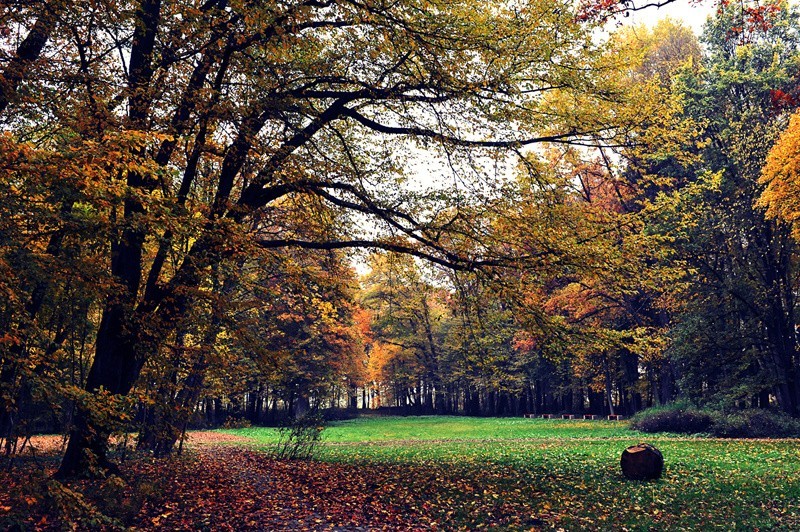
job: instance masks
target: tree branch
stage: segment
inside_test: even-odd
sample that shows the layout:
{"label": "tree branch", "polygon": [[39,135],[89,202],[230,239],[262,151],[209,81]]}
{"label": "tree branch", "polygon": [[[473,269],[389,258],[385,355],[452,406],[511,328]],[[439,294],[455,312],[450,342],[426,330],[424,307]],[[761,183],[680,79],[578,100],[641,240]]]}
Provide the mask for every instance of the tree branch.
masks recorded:
{"label": "tree branch", "polygon": [[486,147],[513,148],[532,144],[550,142],[563,142],[569,139],[574,139],[580,136],[589,134],[592,132],[582,132],[571,130],[565,133],[516,140],[500,141],[491,141],[469,140],[440,133],[431,129],[413,126],[406,127],[400,126],[388,126],[377,122],[363,115],[354,109],[345,107],[342,111],[342,115],[352,118],[369,129],[383,133],[401,135],[410,135],[431,138],[454,145],[465,147]]}

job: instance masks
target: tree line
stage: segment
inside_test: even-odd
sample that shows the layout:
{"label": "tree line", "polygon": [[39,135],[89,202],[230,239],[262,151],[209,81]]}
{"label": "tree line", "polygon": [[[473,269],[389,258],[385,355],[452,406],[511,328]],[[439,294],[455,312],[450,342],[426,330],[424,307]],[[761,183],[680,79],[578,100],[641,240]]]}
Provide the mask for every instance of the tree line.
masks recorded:
{"label": "tree line", "polygon": [[[797,417],[799,400],[796,299],[797,285],[796,119],[789,120],[798,102],[798,24],[796,10],[773,3],[757,13],[722,5],[698,39],[678,24],[666,20],[651,30],[640,28],[620,33],[616,46],[637,50],[629,65],[630,91],[653,90],[665,105],[643,120],[621,146],[561,147],[529,159],[518,172],[511,201],[497,208],[492,227],[494,240],[524,253],[547,248],[546,264],[528,263],[517,269],[500,269],[488,276],[446,271],[444,282],[423,283],[421,270],[406,259],[403,274],[387,277],[380,261],[367,278],[362,303],[371,312],[378,351],[395,351],[383,371],[395,405],[414,405],[416,410],[491,415],[558,413],[633,414],[641,409],[682,399],[720,409],[774,408]],[[432,388],[448,397],[440,402],[425,395]],[[438,309],[432,336],[425,318]]]}

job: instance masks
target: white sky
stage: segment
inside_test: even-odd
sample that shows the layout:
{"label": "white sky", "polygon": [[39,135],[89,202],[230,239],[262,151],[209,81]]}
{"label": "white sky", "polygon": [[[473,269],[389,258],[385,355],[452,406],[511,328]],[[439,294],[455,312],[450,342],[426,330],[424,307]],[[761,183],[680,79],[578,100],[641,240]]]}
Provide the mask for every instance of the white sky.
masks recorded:
{"label": "white sky", "polygon": [[[712,14],[716,8],[716,2],[712,0],[704,0],[698,4],[687,0],[678,0],[661,8],[651,7],[632,13],[627,17],[620,17],[618,21],[623,24],[638,24],[642,23],[649,26],[654,26],[659,20],[667,17],[681,21],[688,27],[692,29],[696,35],[700,35],[703,26],[708,16]],[[640,0],[635,3],[642,6],[648,0]]]}

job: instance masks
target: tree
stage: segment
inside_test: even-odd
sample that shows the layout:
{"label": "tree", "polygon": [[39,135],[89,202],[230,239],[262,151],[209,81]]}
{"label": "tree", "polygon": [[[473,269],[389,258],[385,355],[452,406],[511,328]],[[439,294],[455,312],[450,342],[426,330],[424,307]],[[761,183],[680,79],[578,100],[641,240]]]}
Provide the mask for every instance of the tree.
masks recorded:
{"label": "tree", "polygon": [[419,268],[410,256],[378,253],[372,255],[369,264],[371,271],[363,277],[359,303],[370,315],[374,361],[380,379],[391,391],[397,406],[405,406],[408,402],[420,413],[443,412],[445,398],[444,377],[440,367],[443,351],[443,328],[448,320],[448,314],[445,303],[446,292],[424,280]]}
{"label": "tree", "polygon": [[773,95],[791,93],[796,85],[798,28],[796,11],[778,3],[765,5],[763,24],[743,24],[751,15],[737,6],[725,6],[708,25],[704,34],[708,54],[702,69],[682,74],[676,87],[682,93],[687,116],[703,126],[701,140],[686,151],[695,151],[701,159],[672,174],[679,189],[656,202],[663,217],[652,226],[672,238],[675,259],[685,264],[685,276],[672,295],[679,308],[673,328],[673,356],[687,395],[705,389],[703,400],[732,404],[748,401],[767,403],[765,396],[773,392],[781,409],[798,416],[797,343],[795,331],[795,249],[786,226],[765,218],[764,211],[753,204],[762,192],[758,181],[769,148],[783,125],[786,101]]}
{"label": "tree", "polygon": [[[574,108],[554,105],[573,97],[584,107],[613,93],[614,72],[593,42],[591,23],[578,24],[571,4],[555,1],[508,5],[410,0],[395,4],[355,0],[269,2],[256,5],[232,1],[133,0],[119,3],[35,3],[36,21],[29,27],[29,7],[4,6],[7,20],[33,36],[30,46],[5,46],[15,58],[4,72],[9,154],[24,146],[62,166],[51,173],[16,174],[26,184],[39,180],[44,191],[64,190],[61,196],[48,198],[59,221],[82,210],[99,230],[73,233],[80,244],[101,250],[110,283],[98,286],[100,307],[93,356],[60,474],[85,474],[93,463],[106,468],[105,449],[109,429],[91,413],[92,395],[126,396],[136,382],[146,361],[161,349],[207,287],[212,268],[242,254],[252,240],[265,249],[299,248],[324,249],[371,246],[420,256],[465,270],[493,262],[479,253],[464,257],[441,244],[451,220],[431,214],[463,199],[463,195],[411,193],[396,184],[402,179],[402,154],[414,146],[444,155],[457,172],[476,171],[502,149],[545,141],[572,142],[591,129],[613,136],[614,122],[596,113],[576,122]],[[309,202],[375,218],[384,230],[379,236],[359,233],[356,218],[336,232],[318,225],[305,231],[283,224],[289,210],[300,213]],[[47,248],[47,232],[34,239],[42,250]]]}
{"label": "tree", "polygon": [[[560,392],[563,410],[581,412],[587,399],[592,413],[602,413],[604,401],[612,414],[617,406],[632,414],[645,404],[672,399],[670,379],[659,379],[670,372],[662,357],[668,315],[662,303],[663,290],[676,276],[671,266],[654,267],[668,260],[668,241],[647,227],[651,216],[650,202],[665,184],[665,168],[691,160],[684,152],[684,144],[693,138],[694,123],[683,118],[681,101],[670,93],[673,76],[682,69],[694,70],[700,47],[687,30],[667,20],[651,31],[641,27],[619,33],[612,42],[624,64],[620,84],[626,105],[614,105],[619,113],[635,111],[641,118],[612,146],[598,140],[590,150],[559,146],[529,159],[519,174],[517,187],[497,218],[495,228],[501,240],[521,254],[536,256],[544,250],[539,262],[530,259],[520,271],[509,271],[500,294],[517,304],[514,312],[522,327],[515,346],[534,362],[540,356],[556,364],[563,378]],[[552,375],[546,365],[538,365],[546,374]]]}
{"label": "tree", "polygon": [[[796,240],[800,237],[800,229],[797,224],[800,214],[800,206],[797,201],[800,196],[798,166],[800,162],[800,116],[796,113],[791,116],[788,126],[770,149],[759,180],[764,187],[758,200],[759,205],[766,208],[766,216],[771,219],[781,220],[791,226]],[[776,91],[772,98],[779,99],[792,97]]]}

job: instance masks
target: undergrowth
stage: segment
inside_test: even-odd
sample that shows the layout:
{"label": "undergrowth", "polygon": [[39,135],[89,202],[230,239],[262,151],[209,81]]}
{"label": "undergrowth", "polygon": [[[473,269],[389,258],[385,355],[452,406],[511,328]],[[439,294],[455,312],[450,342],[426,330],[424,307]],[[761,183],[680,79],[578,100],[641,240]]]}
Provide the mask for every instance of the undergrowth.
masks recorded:
{"label": "undergrowth", "polygon": [[773,438],[800,437],[800,421],[780,412],[763,409],[729,410],[703,409],[684,403],[676,403],[643,410],[631,419],[630,428],[641,432],[652,433],[706,434],[714,437],[731,438]]}

